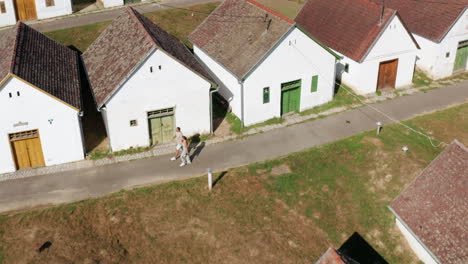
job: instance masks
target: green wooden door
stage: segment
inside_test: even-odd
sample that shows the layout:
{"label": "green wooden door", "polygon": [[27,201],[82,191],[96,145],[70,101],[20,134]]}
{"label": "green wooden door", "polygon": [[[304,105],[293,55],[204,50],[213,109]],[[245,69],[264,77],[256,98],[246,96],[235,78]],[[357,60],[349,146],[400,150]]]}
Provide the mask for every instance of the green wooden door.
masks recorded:
{"label": "green wooden door", "polygon": [[301,84],[301,80],[297,80],[297,81],[290,82],[282,84],[281,99],[281,114],[283,115],[287,113],[300,110],[300,106]]}
{"label": "green wooden door", "polygon": [[454,68],[454,72],[464,71],[466,68],[466,66],[468,58],[468,44],[467,46],[461,47],[458,48],[455,61]]}
{"label": "green wooden door", "polygon": [[174,120],[173,115],[169,115],[171,116],[166,116],[153,118],[149,119],[150,126],[151,140],[151,144],[154,145],[164,143],[171,141],[174,135]]}

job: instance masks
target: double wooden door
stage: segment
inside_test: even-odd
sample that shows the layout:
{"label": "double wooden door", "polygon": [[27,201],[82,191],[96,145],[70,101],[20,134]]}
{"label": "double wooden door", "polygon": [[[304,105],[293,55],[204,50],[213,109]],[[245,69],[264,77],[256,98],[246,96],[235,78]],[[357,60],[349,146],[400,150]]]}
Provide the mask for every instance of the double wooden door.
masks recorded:
{"label": "double wooden door", "polygon": [[454,73],[465,71],[467,65],[468,57],[468,41],[462,41],[464,42],[460,42],[457,50],[454,67]]}
{"label": "double wooden door", "polygon": [[32,130],[11,134],[9,135],[10,143],[17,169],[27,168],[32,167],[44,166],[45,164],[41,143],[38,130]]}
{"label": "double wooden door", "polygon": [[389,61],[381,62],[379,68],[378,81],[377,86],[377,90],[390,89],[394,89],[395,87],[397,75],[398,63],[398,59],[397,59]]}
{"label": "double wooden door", "polygon": [[281,114],[283,115],[290,112],[299,111],[300,109],[301,86],[301,80],[296,80],[298,81],[287,82],[289,83],[283,83],[281,86]]}
{"label": "double wooden door", "polygon": [[149,119],[150,132],[151,140],[151,144],[154,145],[169,142],[173,139],[174,135],[174,116],[172,115],[168,115],[164,116],[156,117]]}
{"label": "double wooden door", "polygon": [[15,0],[16,12],[19,20],[22,21],[34,20],[37,19],[37,14],[36,9],[35,0]]}

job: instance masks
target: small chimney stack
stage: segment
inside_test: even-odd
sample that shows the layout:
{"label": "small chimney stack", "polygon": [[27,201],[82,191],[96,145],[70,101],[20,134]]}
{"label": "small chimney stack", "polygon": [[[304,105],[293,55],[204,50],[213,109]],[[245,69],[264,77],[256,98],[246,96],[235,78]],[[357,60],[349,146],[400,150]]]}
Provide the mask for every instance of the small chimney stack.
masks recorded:
{"label": "small chimney stack", "polygon": [[272,19],[269,19],[268,23],[267,24],[266,31],[269,31],[270,25],[271,27]]}

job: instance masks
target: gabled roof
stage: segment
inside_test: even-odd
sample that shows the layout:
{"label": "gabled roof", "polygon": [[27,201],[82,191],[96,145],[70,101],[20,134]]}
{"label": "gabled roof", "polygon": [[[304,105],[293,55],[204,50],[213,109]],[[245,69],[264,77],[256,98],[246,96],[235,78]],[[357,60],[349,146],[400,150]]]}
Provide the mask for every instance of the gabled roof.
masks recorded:
{"label": "gabled roof", "polygon": [[[398,11],[411,32],[436,42],[442,41],[445,36],[459,19],[468,6],[468,0],[434,0],[430,1],[414,0],[385,0],[385,5]],[[371,0],[377,3],[381,3],[381,0]]]}
{"label": "gabled roof", "polygon": [[244,78],[294,26],[295,22],[275,12],[252,0],[226,0],[215,10],[210,15],[195,31],[190,34],[189,40],[209,55],[209,56],[222,65],[239,79]]}
{"label": "gabled roof", "polygon": [[21,22],[17,22],[16,26],[3,32],[0,38],[0,82],[9,76],[14,75],[31,84],[54,97],[68,104],[77,109],[82,109],[80,76],[79,69],[79,53],[61,44]]}
{"label": "gabled roof", "polygon": [[443,263],[455,264],[468,263],[468,227],[467,223],[468,215],[468,149],[457,141],[453,141],[433,162],[392,202],[390,207],[398,218],[402,220],[424,245]]}
{"label": "gabled roof", "polygon": [[89,79],[97,105],[100,107],[116,92],[123,82],[127,80],[128,76],[134,71],[153,50],[160,49],[186,67],[213,84],[215,83],[210,75],[182,42],[162,29],[147,18],[136,11],[131,7],[127,7],[119,17],[114,20],[98,38],[86,51],[83,56]]}
{"label": "gabled roof", "polygon": [[336,51],[358,62],[362,62],[365,58],[394,16],[397,15],[395,10],[385,7],[382,18],[382,23],[380,23],[380,17],[382,13],[382,7],[367,0],[308,0],[295,19],[296,22],[313,36],[326,45]]}

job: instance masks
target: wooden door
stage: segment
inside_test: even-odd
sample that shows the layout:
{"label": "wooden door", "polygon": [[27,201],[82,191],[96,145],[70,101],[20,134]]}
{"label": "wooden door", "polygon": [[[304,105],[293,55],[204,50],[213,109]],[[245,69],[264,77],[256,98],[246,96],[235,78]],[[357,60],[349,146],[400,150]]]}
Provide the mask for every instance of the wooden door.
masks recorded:
{"label": "wooden door", "polygon": [[151,138],[151,144],[154,145],[169,142],[173,139],[174,135],[174,116],[172,115],[167,115],[169,116],[164,116],[152,118],[149,119]]}
{"label": "wooden door", "polygon": [[10,136],[11,147],[15,161],[17,169],[27,168],[32,167],[44,166],[45,164],[42,148],[39,136],[38,130],[33,130],[29,131],[25,131],[8,135]]}
{"label": "wooden door", "polygon": [[380,63],[379,70],[377,88],[377,90],[390,89],[394,89],[395,87],[397,75],[398,63],[398,59],[397,59],[389,61],[383,62]]}
{"label": "wooden door", "polygon": [[468,41],[464,41],[459,44],[456,55],[454,67],[454,73],[465,71],[468,59]]}
{"label": "wooden door", "polygon": [[300,110],[300,104],[301,84],[301,80],[297,80],[297,81],[290,82],[282,84],[281,99],[281,114],[283,115],[287,113]]}
{"label": "wooden door", "polygon": [[16,10],[18,18],[20,21],[24,21],[33,20],[37,19],[37,15],[36,11],[35,0],[15,0]]}

